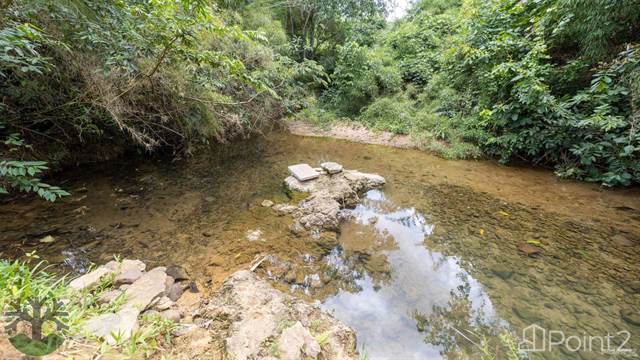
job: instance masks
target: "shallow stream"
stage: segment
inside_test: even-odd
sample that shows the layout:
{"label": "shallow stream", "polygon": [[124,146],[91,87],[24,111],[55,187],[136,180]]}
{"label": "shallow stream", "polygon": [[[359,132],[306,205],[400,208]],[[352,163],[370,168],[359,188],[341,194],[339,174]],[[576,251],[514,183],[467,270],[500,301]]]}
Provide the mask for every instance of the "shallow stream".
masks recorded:
{"label": "shallow stream", "polygon": [[[578,345],[575,339],[548,352],[530,353],[529,358],[635,358],[632,352],[603,353],[599,342],[585,346],[585,336],[600,337],[612,335],[610,349],[640,349],[640,193],[637,189],[608,191],[593,185],[559,180],[546,170],[501,167],[486,161],[447,161],[416,151],[273,133],[267,138],[224,147],[193,159],[172,164],[156,162],[114,163],[72,170],[57,181],[74,195],[54,205],[26,198],[0,205],[0,256],[13,259],[33,250],[64,272],[83,272],[91,262],[103,263],[116,254],[154,264],[183,264],[204,290],[214,290],[231,273],[267,256],[257,271],[281,289],[314,301],[356,330],[360,349],[371,359],[400,359],[479,358],[483,352],[505,347],[504,332],[522,338],[522,330],[532,324],[582,339],[579,351],[570,351]],[[318,238],[297,238],[287,231],[291,220],[259,205],[265,198],[277,203],[290,201],[282,185],[287,165],[302,162],[313,164],[329,160],[342,163],[346,168],[378,173],[388,179],[385,188],[368,192],[337,235],[324,234]],[[531,246],[541,253],[530,257],[520,250]],[[50,234],[56,241],[42,244],[40,240]]]}

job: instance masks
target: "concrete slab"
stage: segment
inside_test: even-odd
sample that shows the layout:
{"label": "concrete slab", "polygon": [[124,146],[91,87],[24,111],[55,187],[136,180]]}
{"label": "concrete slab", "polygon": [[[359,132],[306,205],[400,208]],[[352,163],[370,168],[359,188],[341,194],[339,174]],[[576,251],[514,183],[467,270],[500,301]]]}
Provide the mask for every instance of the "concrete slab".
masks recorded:
{"label": "concrete slab", "polygon": [[297,165],[292,165],[287,168],[290,174],[300,181],[306,181],[314,179],[319,177],[321,175],[317,171],[307,164],[295,164]]}

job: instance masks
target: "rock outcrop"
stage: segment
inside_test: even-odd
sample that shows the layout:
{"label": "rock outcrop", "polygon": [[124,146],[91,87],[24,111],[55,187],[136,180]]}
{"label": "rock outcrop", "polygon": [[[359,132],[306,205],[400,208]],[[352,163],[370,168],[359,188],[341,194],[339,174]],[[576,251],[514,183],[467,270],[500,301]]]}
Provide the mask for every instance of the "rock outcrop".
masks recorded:
{"label": "rock outcrop", "polygon": [[255,274],[249,271],[240,271],[227,278],[222,287],[202,310],[202,315],[206,320],[220,323],[217,328],[226,330],[223,341],[227,357],[235,360],[256,359],[268,359],[277,356],[282,359],[295,360],[318,358],[329,360],[336,359],[358,359],[355,334],[351,329],[320,309],[275,289],[266,281],[258,279]]}
{"label": "rock outcrop", "polygon": [[294,222],[289,229],[293,232],[299,234],[308,231],[337,230],[340,222],[343,218],[342,209],[353,206],[359,201],[359,195],[368,190],[384,186],[385,180],[382,176],[375,174],[363,173],[356,170],[342,170],[340,164],[330,163],[326,167],[331,169],[332,175],[326,171],[317,178],[312,180],[302,182],[292,176],[285,178],[285,184],[289,190],[309,193],[308,197],[300,202],[297,209],[293,213]]}

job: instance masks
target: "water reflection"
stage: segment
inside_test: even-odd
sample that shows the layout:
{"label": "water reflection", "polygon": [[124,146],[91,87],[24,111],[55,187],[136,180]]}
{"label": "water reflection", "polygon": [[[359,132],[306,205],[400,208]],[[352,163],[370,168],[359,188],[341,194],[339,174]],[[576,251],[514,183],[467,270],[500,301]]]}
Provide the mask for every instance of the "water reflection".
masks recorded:
{"label": "water reflection", "polygon": [[[466,332],[470,328],[479,329],[480,325],[491,329],[496,324],[506,324],[497,317],[491,301],[479,282],[460,266],[457,258],[424,248],[424,239],[433,232],[434,227],[425,216],[412,208],[399,208],[386,199],[382,191],[374,190],[365,194],[362,203],[352,210],[353,219],[342,226],[341,246],[324,259],[344,279],[351,275],[351,286],[345,286],[334,295],[324,300],[321,306],[334,312],[335,316],[353,327],[358,335],[358,340],[371,359],[427,359],[440,358],[454,351],[474,347],[472,343],[446,332],[452,325]],[[361,262],[353,261],[354,254],[360,254]]]}

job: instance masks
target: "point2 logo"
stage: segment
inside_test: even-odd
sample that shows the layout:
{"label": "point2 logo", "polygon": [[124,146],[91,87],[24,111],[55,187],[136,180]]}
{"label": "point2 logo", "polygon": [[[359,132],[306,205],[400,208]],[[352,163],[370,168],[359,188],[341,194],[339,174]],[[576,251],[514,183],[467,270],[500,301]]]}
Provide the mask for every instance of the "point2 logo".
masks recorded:
{"label": "point2 logo", "polygon": [[538,352],[545,352],[550,351],[555,347],[559,348],[563,347],[570,352],[596,352],[604,354],[620,354],[637,355],[635,350],[626,347],[632,335],[627,331],[619,331],[613,334],[609,333],[604,336],[596,336],[588,335],[578,336],[576,335],[566,336],[564,332],[560,330],[548,330],[536,324],[532,324],[523,329],[522,334],[522,341],[519,342],[518,347],[519,352],[523,353]]}

